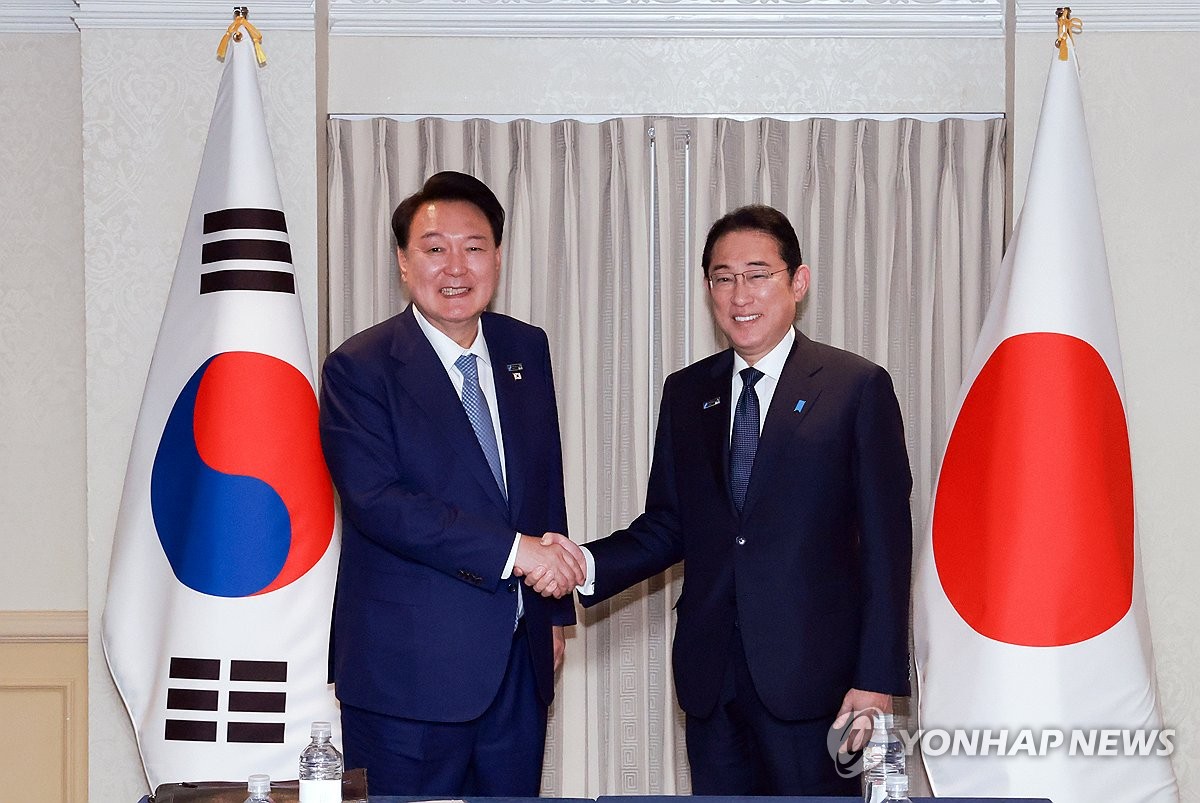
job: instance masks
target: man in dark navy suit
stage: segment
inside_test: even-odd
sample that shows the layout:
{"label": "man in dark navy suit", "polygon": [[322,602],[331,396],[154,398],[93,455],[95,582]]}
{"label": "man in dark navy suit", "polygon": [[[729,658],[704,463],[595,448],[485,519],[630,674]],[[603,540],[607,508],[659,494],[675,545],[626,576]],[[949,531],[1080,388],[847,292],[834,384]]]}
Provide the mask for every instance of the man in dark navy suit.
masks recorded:
{"label": "man in dark navy suit", "polygon": [[[562,628],[575,622],[571,598],[559,598],[583,579],[582,556],[541,540],[546,531],[567,532],[560,437],[547,337],[541,329],[486,310],[500,279],[503,211],[494,194],[476,178],[446,171],[428,179],[421,191],[401,202],[393,216],[399,271],[413,301],[405,311],[349,339],[327,358],[322,375],[320,422],[323,449],[342,504],[342,552],[333,614],[331,673],[341,705],[346,766],[367,767],[373,794],[419,796],[535,796],[539,792],[547,710],[564,644]],[[523,592],[518,577],[536,571],[550,597]]]}
{"label": "man in dark navy suit", "polygon": [[[855,355],[808,339],[792,327],[810,280],[794,229],[783,214],[766,206],[741,207],[713,224],[701,260],[716,322],[733,347],[670,375],[664,386],[645,510],[627,529],[585,545],[595,562],[580,600],[590,606],[683,560],[685,564],[673,652],[677,698],[684,711],[694,793],[705,795],[784,795],[857,794],[858,779],[840,777],[826,744],[832,723],[872,709],[892,710],[892,696],[909,694],[907,631],[911,549],[910,474],[899,407],[887,371]],[[539,588],[540,571],[525,580]]]}

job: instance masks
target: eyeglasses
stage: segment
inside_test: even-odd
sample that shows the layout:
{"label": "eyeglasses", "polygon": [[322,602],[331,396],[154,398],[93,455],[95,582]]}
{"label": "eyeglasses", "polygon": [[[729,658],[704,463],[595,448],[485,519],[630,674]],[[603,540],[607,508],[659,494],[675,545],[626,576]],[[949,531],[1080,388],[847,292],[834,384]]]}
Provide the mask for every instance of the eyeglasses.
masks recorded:
{"label": "eyeglasses", "polygon": [[723,271],[710,274],[708,278],[708,283],[711,290],[715,292],[731,292],[740,277],[748,290],[757,291],[766,288],[774,275],[789,270],[784,268],[773,271],[769,271],[765,269],[758,269],[736,273]]}

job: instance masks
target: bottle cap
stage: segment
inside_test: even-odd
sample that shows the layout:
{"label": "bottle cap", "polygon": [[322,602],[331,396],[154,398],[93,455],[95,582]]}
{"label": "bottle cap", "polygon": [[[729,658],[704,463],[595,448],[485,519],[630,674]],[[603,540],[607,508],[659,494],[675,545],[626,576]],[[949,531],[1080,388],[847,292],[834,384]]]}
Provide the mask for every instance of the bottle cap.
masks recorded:
{"label": "bottle cap", "polygon": [[893,792],[906,794],[909,786],[909,781],[906,774],[888,776],[885,780],[885,789],[890,796]]}
{"label": "bottle cap", "polygon": [[327,721],[313,721],[311,728],[311,737],[316,738],[320,737],[329,738],[332,732],[331,727],[331,723]]}
{"label": "bottle cap", "polygon": [[249,776],[247,790],[252,794],[257,794],[261,795],[270,792],[270,777],[266,774],[253,774]]}

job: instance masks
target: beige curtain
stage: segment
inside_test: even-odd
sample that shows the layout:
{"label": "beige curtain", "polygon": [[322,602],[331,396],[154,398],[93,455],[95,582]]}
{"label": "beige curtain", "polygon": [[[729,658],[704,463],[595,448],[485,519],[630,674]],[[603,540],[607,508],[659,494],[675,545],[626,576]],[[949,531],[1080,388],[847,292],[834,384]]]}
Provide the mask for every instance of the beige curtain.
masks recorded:
{"label": "beige curtain", "polygon": [[[743,203],[764,202],[781,208],[796,225],[814,281],[798,325],[813,338],[853,350],[889,367],[904,411],[915,480],[914,521],[920,527],[927,513],[937,452],[944,443],[946,419],[981,322],[992,270],[1000,264],[1003,228],[1003,119],[892,120],[648,118],[582,122],[331,119],[329,314],[332,346],[407,304],[397,279],[389,224],[392,208],[437,169],[459,169],[477,175],[495,190],[509,215],[504,244],[504,277],[493,308],[544,327],[550,338],[560,405],[571,535],[585,542],[623,526],[641,511],[660,387],[665,375],[722,347],[710,316],[698,262],[704,235],[716,217]],[[682,569],[678,568],[587,612],[580,611],[551,717],[543,789],[547,795],[675,794],[690,792],[681,715],[674,701],[670,665],[673,606]]]}

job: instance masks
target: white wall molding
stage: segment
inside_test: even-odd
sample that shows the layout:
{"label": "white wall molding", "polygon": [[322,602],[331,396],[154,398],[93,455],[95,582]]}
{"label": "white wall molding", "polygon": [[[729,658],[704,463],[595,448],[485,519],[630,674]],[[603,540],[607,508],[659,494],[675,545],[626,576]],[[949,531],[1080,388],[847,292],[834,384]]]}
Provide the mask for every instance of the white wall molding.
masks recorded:
{"label": "white wall molding", "polygon": [[[992,37],[1002,34],[1003,0],[639,0],[423,0],[330,0],[330,28],[334,35],[467,36],[518,37],[688,36],[697,37],[821,37],[825,36]],[[5,0],[0,6],[0,33],[63,33],[85,28],[210,29],[228,22],[234,0],[184,0],[168,3],[157,0]],[[1200,31],[1200,0],[1162,0],[1151,5],[1137,0],[1090,0],[1076,10],[1085,21],[1085,31]],[[258,0],[249,3],[251,20],[269,30],[313,30],[316,0]],[[1062,0],[1017,0],[1017,31],[1054,33],[1054,11]]]}
{"label": "white wall molding", "polygon": [[74,0],[5,0],[0,7],[0,33],[60,33],[77,31],[73,18],[78,9]]}
{"label": "white wall molding", "polygon": [[[1200,31],[1200,3],[1195,0],[1158,0],[1152,4],[1134,0],[1085,0],[1073,8],[1073,14],[1077,14],[1084,22],[1083,37],[1089,31],[1117,31],[1140,32],[1167,31]],[[1056,8],[1064,4],[1061,0],[1017,0],[1016,27],[1018,32],[1045,32],[1050,46],[1056,34]]]}
{"label": "white wall molding", "polygon": [[375,0],[330,0],[330,28],[334,35],[473,36],[502,37],[816,37],[997,37],[1002,35],[1003,0],[637,0]]}
{"label": "white wall molding", "polygon": [[315,0],[180,0],[167,3],[160,0],[77,0],[79,7],[73,18],[81,30],[92,28],[177,29],[215,29],[227,25],[232,19],[232,8],[237,5],[244,5],[249,8],[249,20],[265,32],[285,30],[314,30]]}
{"label": "white wall molding", "polygon": [[86,642],[88,637],[88,622],[87,611],[0,611],[0,643],[63,642]]}

